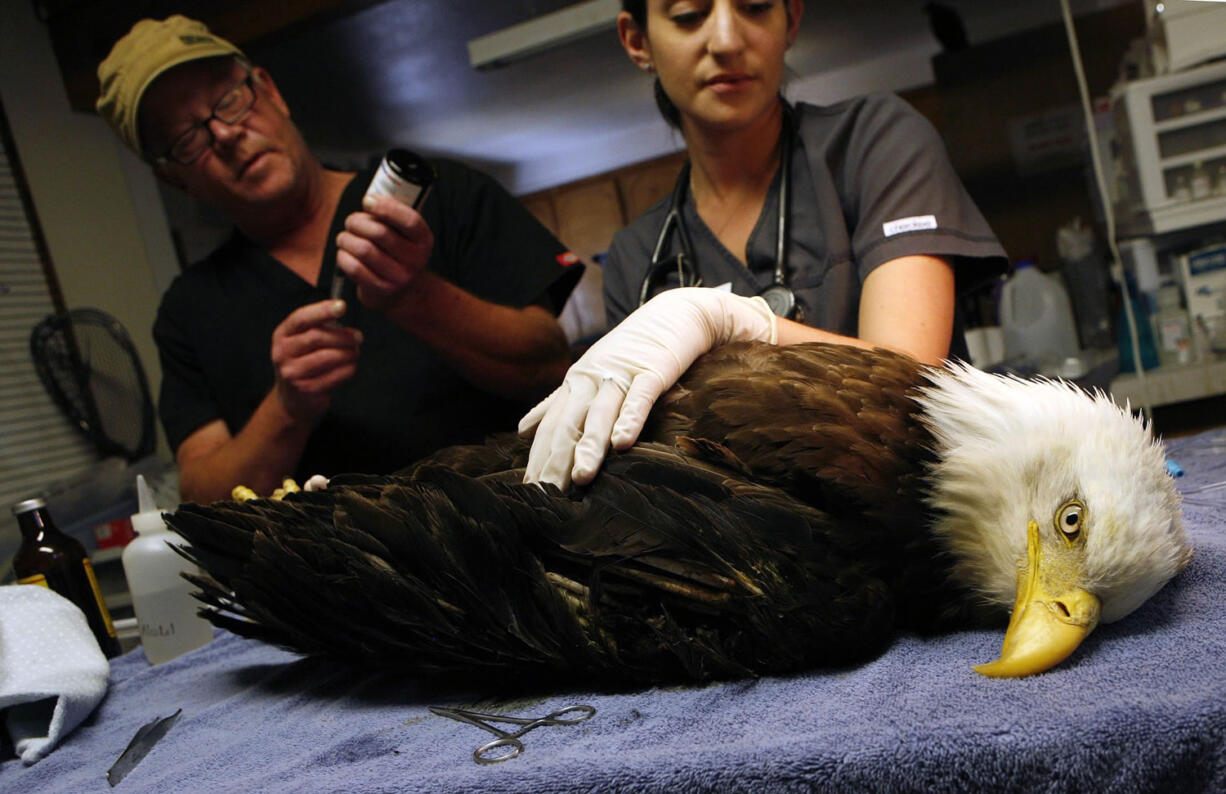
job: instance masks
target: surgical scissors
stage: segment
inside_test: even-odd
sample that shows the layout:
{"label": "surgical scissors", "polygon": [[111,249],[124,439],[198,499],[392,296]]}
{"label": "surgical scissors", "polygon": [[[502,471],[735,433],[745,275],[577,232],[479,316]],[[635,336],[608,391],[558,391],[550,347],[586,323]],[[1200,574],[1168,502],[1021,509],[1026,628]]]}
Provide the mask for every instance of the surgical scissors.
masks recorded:
{"label": "surgical scissors", "polygon": [[[473,753],[474,761],[483,764],[495,763],[515,758],[525,749],[519,738],[540,726],[562,726],[573,725],[591,718],[597,712],[593,706],[580,704],[569,706],[538,718],[528,718],[475,712],[453,708],[430,706],[429,710],[434,714],[470,724],[500,737],[477,748]],[[489,722],[497,722],[524,726],[512,732],[499,729]],[[491,757],[488,753],[501,747],[510,747],[512,752]],[[566,718],[577,712],[582,716]]]}

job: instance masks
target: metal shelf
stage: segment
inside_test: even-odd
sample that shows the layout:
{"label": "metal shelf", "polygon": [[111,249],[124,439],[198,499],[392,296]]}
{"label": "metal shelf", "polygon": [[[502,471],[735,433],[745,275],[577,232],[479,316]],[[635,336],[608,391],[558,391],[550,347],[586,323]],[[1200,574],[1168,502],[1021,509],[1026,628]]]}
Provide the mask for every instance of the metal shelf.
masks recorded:
{"label": "metal shelf", "polygon": [[1226,393],[1226,358],[1200,363],[1162,366],[1145,372],[1145,384],[1143,388],[1140,378],[1134,373],[1120,375],[1111,381],[1110,392],[1115,402],[1123,406],[1126,401],[1135,407],[1143,403],[1145,395],[1143,389],[1148,392],[1148,403],[1152,406],[1162,406]]}
{"label": "metal shelf", "polygon": [[95,565],[106,563],[115,560],[121,559],[125,547],[109,547],[104,549],[97,549],[90,553],[91,562]]}
{"label": "metal shelf", "polygon": [[1226,217],[1226,197],[1215,196],[1203,199],[1170,204],[1152,209],[1120,212],[1119,238],[1164,234],[1222,222]]}
{"label": "metal shelf", "polygon": [[1219,106],[1211,109],[1199,111],[1160,121],[1154,122],[1154,132],[1159,134],[1196,126],[1226,118],[1226,106]]}
{"label": "metal shelf", "polygon": [[1226,156],[1226,145],[1219,145],[1160,159],[1161,168],[1164,172],[1195,164],[1199,162],[1215,160]]}
{"label": "metal shelf", "polygon": [[110,611],[115,612],[126,607],[132,607],[133,603],[132,596],[127,591],[122,592],[106,593],[103,599],[105,604]]}

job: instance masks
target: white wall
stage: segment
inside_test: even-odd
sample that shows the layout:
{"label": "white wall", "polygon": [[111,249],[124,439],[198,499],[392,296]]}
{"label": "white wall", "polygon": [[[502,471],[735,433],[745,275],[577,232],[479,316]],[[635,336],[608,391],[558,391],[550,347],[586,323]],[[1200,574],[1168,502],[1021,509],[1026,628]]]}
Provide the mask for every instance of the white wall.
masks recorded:
{"label": "white wall", "polygon": [[[0,94],[42,231],[68,308],[96,307],[116,316],[132,336],[155,394],[162,375],[151,333],[159,297],[179,267],[152,172],[122,146],[98,116],[71,111],[45,27],[35,17],[30,0],[0,0]],[[166,455],[166,445],[159,428],[159,449]]]}

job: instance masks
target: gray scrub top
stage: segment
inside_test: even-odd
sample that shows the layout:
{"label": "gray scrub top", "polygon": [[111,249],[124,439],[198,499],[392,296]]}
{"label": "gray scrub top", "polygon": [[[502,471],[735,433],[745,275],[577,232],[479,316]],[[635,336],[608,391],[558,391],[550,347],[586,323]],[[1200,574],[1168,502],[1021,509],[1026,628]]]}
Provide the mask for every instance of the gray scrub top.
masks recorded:
{"label": "gray scrub top", "polygon": [[[805,324],[849,336],[857,335],[861,286],[872,269],[901,256],[920,254],[948,257],[954,264],[960,288],[1004,272],[1008,264],[1005,252],[954,172],[941,139],[930,123],[903,100],[891,94],[872,94],[827,107],[798,103],[793,110],[799,133],[793,137],[790,232],[787,251],[786,283],[795,291]],[[773,282],[780,177],[777,172],[746,248],[748,268],[729,252],[700,218],[689,191],[682,210],[704,287],[730,286],[737,295],[754,296]],[[611,328],[637,307],[640,289],[672,197],[662,200],[614,236],[603,273],[606,313]],[[678,285],[676,271],[653,276],[651,295]],[[660,259],[665,260],[681,250],[675,231]]]}

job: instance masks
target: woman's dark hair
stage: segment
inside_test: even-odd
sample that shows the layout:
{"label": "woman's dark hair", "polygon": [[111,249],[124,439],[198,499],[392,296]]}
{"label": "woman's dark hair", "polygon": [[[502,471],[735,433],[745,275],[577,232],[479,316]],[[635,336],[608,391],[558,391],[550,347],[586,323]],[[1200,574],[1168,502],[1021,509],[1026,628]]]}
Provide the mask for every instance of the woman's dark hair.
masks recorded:
{"label": "woman's dark hair", "polygon": [[[653,88],[655,101],[660,112],[666,121],[672,126],[679,129],[681,125],[681,113],[665,92],[658,77],[654,81]],[[642,31],[646,30],[647,21],[646,8],[646,0],[622,0],[621,4],[624,11],[630,14],[635,23]]]}

